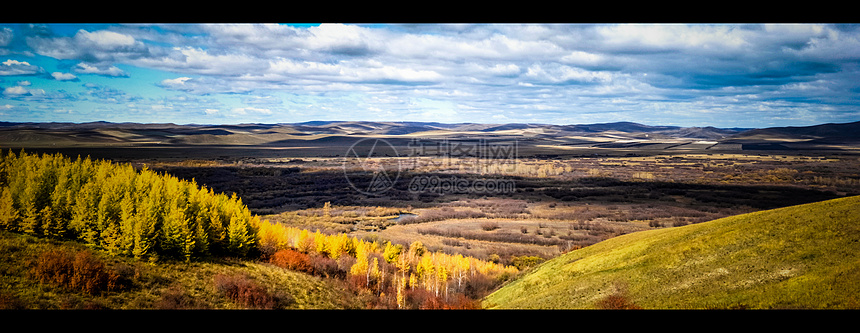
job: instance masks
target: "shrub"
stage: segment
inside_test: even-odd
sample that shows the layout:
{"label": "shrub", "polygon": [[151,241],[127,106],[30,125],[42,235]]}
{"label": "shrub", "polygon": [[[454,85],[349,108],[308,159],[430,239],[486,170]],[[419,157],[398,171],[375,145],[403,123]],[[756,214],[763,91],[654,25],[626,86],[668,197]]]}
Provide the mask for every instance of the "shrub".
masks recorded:
{"label": "shrub", "polygon": [[0,310],[22,310],[27,309],[26,304],[12,294],[7,292],[3,291],[0,294]]}
{"label": "shrub", "polygon": [[481,299],[490,293],[496,286],[493,280],[483,274],[475,274],[468,279],[465,284],[464,289],[464,294],[467,298],[474,299]]}
{"label": "shrub", "polygon": [[236,303],[249,308],[270,309],[282,307],[287,299],[282,299],[283,294],[279,294],[271,295],[267,290],[245,275],[231,275],[219,274],[214,277],[215,287],[222,295]]}
{"label": "shrub", "polygon": [[73,269],[73,258],[71,254],[65,251],[57,249],[50,249],[39,254],[36,258],[30,272],[33,277],[41,283],[49,283],[64,286],[69,285]]}
{"label": "shrub", "polygon": [[642,309],[628,300],[627,300],[625,296],[619,293],[615,293],[604,298],[600,300],[597,304],[598,308],[603,309],[625,310],[626,309]]}
{"label": "shrub", "polygon": [[283,268],[310,273],[314,273],[314,268],[311,263],[310,257],[304,253],[289,249],[283,249],[276,252],[271,256],[270,261],[271,263]]}
{"label": "shrub", "polygon": [[481,228],[486,231],[491,231],[500,228],[497,222],[485,222],[480,224]]}
{"label": "shrub", "polygon": [[347,256],[342,256],[335,260],[327,256],[314,253],[308,256],[309,260],[309,264],[311,267],[313,274],[318,276],[335,278],[336,277],[345,277],[345,273],[340,269],[339,264],[340,261],[344,261],[353,257]]}
{"label": "shrub", "polygon": [[72,289],[82,290],[88,293],[93,294],[109,289],[110,280],[116,280],[116,275],[108,272],[102,262],[88,251],[82,251],[75,254],[73,265],[73,272],[71,282]]}
{"label": "shrub", "polygon": [[41,283],[49,283],[74,290],[84,291],[90,294],[97,294],[102,292],[120,289],[131,282],[112,270],[108,270],[103,262],[90,252],[85,250],[74,253],[59,249],[50,249],[38,255],[31,270],[31,275]]}
{"label": "shrub", "polygon": [[511,265],[517,267],[521,271],[538,264],[544,261],[544,259],[540,257],[534,256],[521,256],[519,257],[514,257],[511,261]]}
{"label": "shrub", "polygon": [[178,285],[174,285],[166,290],[155,304],[155,308],[165,310],[187,309],[200,308],[194,298],[188,295],[182,287]]}

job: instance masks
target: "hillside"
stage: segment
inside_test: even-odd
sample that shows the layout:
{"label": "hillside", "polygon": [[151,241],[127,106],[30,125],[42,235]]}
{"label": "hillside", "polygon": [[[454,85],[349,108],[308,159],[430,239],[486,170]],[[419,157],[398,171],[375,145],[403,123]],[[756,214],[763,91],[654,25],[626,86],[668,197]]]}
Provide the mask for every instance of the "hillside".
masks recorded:
{"label": "hillside", "polygon": [[[114,310],[135,309],[336,309],[363,309],[373,298],[367,293],[356,293],[344,282],[281,268],[259,260],[220,259],[190,262],[163,259],[157,263],[118,256],[110,256],[105,251],[95,250],[76,242],[41,238],[0,230],[0,250],[4,255],[4,260],[0,261],[0,310],[110,309]],[[93,288],[89,292],[60,285],[53,281],[38,282],[40,277],[44,278],[44,268],[37,274],[36,267],[47,262],[48,254],[59,254],[88,259],[90,273],[109,272],[117,278],[117,286],[108,290]],[[245,298],[230,297],[229,288],[245,287]]]}
{"label": "hillside", "polygon": [[638,232],[614,238],[549,260],[485,298],[484,306],[493,309],[523,309],[598,308],[601,301],[612,295],[617,304],[626,302],[645,309],[712,309],[735,308],[762,309],[831,309],[860,308],[860,244],[860,197],[855,196],[735,216],[682,227]]}

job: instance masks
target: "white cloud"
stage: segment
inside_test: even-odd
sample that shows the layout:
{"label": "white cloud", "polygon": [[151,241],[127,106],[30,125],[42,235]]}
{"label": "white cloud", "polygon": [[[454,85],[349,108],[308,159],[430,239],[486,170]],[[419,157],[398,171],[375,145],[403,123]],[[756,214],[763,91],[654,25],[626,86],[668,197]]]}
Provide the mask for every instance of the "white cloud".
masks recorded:
{"label": "white cloud", "polygon": [[546,40],[521,40],[496,34],[475,39],[469,39],[465,37],[409,34],[409,35],[395,36],[387,45],[387,53],[393,56],[406,57],[417,59],[458,60],[468,59],[475,60],[516,60],[531,59],[540,60],[555,57],[563,51],[558,45]]}
{"label": "white cloud", "polygon": [[602,82],[610,82],[613,77],[612,73],[599,71],[589,71],[579,68],[561,65],[550,64],[546,65],[536,64],[529,67],[525,76],[535,79],[538,83],[547,83],[551,84],[581,82],[585,83]]}
{"label": "white cloud", "polygon": [[54,72],[50,74],[55,80],[62,81],[74,80],[78,77],[70,73]]}
{"label": "white cloud", "polygon": [[190,47],[180,47],[173,49],[183,55],[183,62],[179,63],[173,63],[174,69],[190,73],[203,74],[228,75],[240,75],[250,73],[258,73],[265,70],[268,66],[267,62],[248,55],[232,53],[215,54],[203,49]]}
{"label": "white cloud", "polygon": [[28,62],[24,61],[19,61],[12,59],[8,59],[0,64],[0,76],[27,75],[32,75],[40,73],[44,71],[41,67],[32,65]]}
{"label": "white cloud", "polygon": [[78,73],[85,74],[94,74],[115,77],[126,77],[129,75],[127,73],[115,66],[100,66],[92,65],[85,63],[79,63],[74,67],[74,71]]}
{"label": "white cloud", "polygon": [[42,96],[46,94],[43,89],[31,89],[24,86],[16,86],[8,87],[4,89],[3,94],[9,97],[14,97],[35,96]]}
{"label": "white cloud", "polygon": [[218,77],[203,76],[198,78],[181,77],[173,79],[162,80],[158,85],[166,89],[185,92],[198,95],[220,94],[245,93],[252,91],[254,88],[258,88],[255,83],[244,81],[234,81]]}
{"label": "white cloud", "polygon": [[36,53],[62,60],[74,59],[94,63],[108,63],[128,61],[135,59],[152,55],[148,46],[128,35],[106,30],[102,30],[91,32],[81,29],[73,37],[48,37],[34,36],[26,38],[27,43]]}
{"label": "white cloud", "polygon": [[239,115],[246,115],[250,113],[257,114],[262,114],[269,115],[273,113],[271,110],[263,108],[245,107],[236,107],[238,108],[234,108],[230,111],[234,114]]}
{"label": "white cloud", "polygon": [[28,93],[28,91],[26,88],[19,86],[15,86],[11,87],[8,87],[4,89],[4,94],[7,95],[23,95]]}
{"label": "white cloud", "polygon": [[596,66],[602,64],[607,60],[605,56],[599,54],[575,50],[566,55],[562,56],[560,59],[561,62],[572,65],[577,66]]}
{"label": "white cloud", "polygon": [[135,39],[131,36],[126,35],[110,31],[104,30],[89,32],[85,30],[79,30],[79,31],[74,38],[85,44],[95,46],[102,49],[116,49],[135,45],[136,43]]}
{"label": "white cloud", "polygon": [[161,84],[165,86],[172,87],[182,86],[184,85],[186,81],[191,80],[191,78],[189,77],[178,77],[180,78],[170,79],[166,79],[162,81],[161,80]]}
{"label": "white cloud", "polygon": [[488,75],[492,77],[514,77],[522,73],[522,69],[518,65],[511,63],[480,64],[476,63],[473,63],[463,67],[468,71],[461,74],[467,74],[477,76],[483,76]]}
{"label": "white cloud", "polygon": [[377,35],[370,29],[352,25],[336,24],[324,24],[306,29],[309,34],[303,42],[306,47],[313,50],[330,52],[348,54],[362,54],[373,50],[379,47],[380,42]]}
{"label": "white cloud", "polygon": [[741,29],[734,25],[690,25],[668,24],[625,24],[617,25],[598,26],[597,30],[607,48],[645,51],[662,50],[679,50],[683,49],[696,50],[705,49],[718,52],[726,52],[732,50],[739,50],[749,46],[750,31]]}

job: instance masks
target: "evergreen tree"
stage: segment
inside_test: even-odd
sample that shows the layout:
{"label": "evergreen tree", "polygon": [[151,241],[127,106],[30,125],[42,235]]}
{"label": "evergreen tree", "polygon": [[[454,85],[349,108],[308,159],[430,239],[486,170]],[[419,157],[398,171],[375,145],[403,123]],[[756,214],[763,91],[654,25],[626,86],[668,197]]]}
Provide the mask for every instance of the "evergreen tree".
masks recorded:
{"label": "evergreen tree", "polygon": [[331,218],[331,205],[328,201],[324,203],[323,210],[323,217],[327,218]]}
{"label": "evergreen tree", "polygon": [[11,231],[16,231],[18,228],[18,223],[19,215],[17,210],[14,206],[10,189],[3,187],[0,193],[0,228]]}
{"label": "evergreen tree", "polygon": [[63,219],[53,210],[51,206],[46,206],[40,211],[41,224],[43,227],[43,234],[48,237],[55,238],[61,238],[65,237],[66,231],[66,227]]}
{"label": "evergreen tree", "polygon": [[239,213],[234,213],[230,219],[227,232],[228,234],[228,249],[231,254],[239,256],[245,256],[249,251],[252,244],[252,234],[249,233],[248,221],[237,214]]}
{"label": "evergreen tree", "polygon": [[123,255],[129,255],[133,253],[134,243],[135,227],[137,223],[136,208],[135,192],[129,191],[123,198],[120,203],[120,212],[121,210],[120,221],[121,239],[119,243],[119,246]]}
{"label": "evergreen tree", "polygon": [[385,246],[383,256],[386,262],[391,263],[395,263],[398,259],[402,250],[402,245],[398,244],[399,245],[393,245],[389,240]]}
{"label": "evergreen tree", "polygon": [[72,209],[72,219],[69,224],[70,228],[79,239],[91,246],[98,244],[98,237],[100,233],[96,230],[97,208],[100,197],[99,189],[95,183],[86,183],[82,188],[77,197],[74,205]]}

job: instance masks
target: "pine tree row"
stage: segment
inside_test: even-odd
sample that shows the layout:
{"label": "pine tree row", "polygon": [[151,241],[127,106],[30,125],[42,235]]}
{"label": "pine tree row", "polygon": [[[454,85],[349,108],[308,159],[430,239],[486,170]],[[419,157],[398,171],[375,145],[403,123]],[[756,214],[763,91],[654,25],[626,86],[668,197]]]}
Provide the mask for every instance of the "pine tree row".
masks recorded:
{"label": "pine tree row", "polygon": [[38,155],[0,151],[0,229],[54,238],[79,240],[93,247],[104,249],[114,254],[145,258],[163,256],[189,259],[206,256],[246,256],[256,249],[256,235],[260,222],[235,195],[231,197],[197,185],[194,181],[186,181],[146,169],[136,170],[130,165],[79,157],[75,160],[59,155]]}

